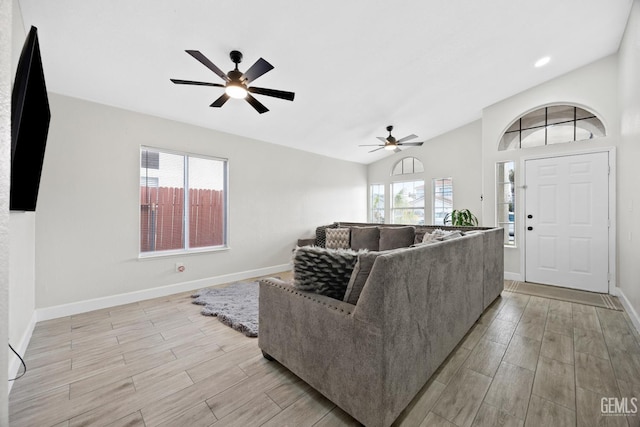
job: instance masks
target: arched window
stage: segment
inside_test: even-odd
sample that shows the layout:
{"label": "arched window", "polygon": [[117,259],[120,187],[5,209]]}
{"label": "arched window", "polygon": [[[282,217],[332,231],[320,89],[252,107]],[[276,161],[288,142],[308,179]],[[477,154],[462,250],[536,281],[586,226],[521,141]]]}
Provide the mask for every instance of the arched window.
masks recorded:
{"label": "arched window", "polygon": [[409,174],[424,172],[424,167],[422,162],[418,159],[414,157],[407,157],[400,160],[396,163],[392,169],[392,176],[398,175]]}
{"label": "arched window", "polygon": [[541,108],[526,114],[515,120],[510,127],[506,130],[499,143],[499,151],[512,150],[593,139],[597,137],[605,136],[605,128],[601,120],[593,113],[583,108],[570,105],[556,105]]}

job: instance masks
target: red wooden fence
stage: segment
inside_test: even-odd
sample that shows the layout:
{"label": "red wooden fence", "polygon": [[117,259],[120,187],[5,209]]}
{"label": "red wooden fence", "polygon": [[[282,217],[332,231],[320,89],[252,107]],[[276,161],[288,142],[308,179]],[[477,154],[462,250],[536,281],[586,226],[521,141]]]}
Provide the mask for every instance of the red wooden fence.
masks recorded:
{"label": "red wooden fence", "polygon": [[[163,187],[157,188],[141,187],[141,252],[180,249],[184,247],[183,217],[184,211],[184,188]],[[189,194],[189,247],[193,248],[223,245],[224,241],[224,195],[223,191],[200,189],[190,189]]]}

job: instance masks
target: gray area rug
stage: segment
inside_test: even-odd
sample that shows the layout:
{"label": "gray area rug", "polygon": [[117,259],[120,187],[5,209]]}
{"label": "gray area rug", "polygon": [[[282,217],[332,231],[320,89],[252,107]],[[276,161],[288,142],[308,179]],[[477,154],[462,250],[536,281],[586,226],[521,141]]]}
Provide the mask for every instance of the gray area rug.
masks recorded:
{"label": "gray area rug", "polygon": [[225,287],[216,287],[203,289],[198,291],[191,296],[194,298],[193,304],[204,305],[201,314],[211,316],[216,316],[223,323],[243,333],[249,337],[258,337],[258,302],[259,286],[257,282],[237,282]]}

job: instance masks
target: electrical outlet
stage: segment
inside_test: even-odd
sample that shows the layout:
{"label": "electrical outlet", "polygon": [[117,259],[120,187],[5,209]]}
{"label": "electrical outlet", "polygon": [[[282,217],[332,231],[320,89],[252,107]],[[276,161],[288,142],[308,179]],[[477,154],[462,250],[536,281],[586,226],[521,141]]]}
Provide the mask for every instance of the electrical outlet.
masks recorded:
{"label": "electrical outlet", "polygon": [[179,273],[181,273],[185,271],[185,265],[182,263],[176,263],[175,266],[175,271]]}

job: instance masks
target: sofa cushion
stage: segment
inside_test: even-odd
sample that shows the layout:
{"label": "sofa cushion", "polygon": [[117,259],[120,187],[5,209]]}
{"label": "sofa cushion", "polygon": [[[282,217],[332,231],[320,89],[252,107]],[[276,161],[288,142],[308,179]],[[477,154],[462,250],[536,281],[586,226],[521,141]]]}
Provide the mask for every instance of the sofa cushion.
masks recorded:
{"label": "sofa cushion", "polygon": [[301,290],[325,295],[339,300],[343,299],[351,275],[357,260],[358,252],[348,249],[330,249],[311,246],[297,248],[294,252],[293,257],[294,280],[293,286]]}
{"label": "sofa cushion", "polygon": [[336,228],[332,229],[328,228],[326,230],[326,243],[325,247],[331,249],[348,249],[350,246],[350,228]]}
{"label": "sofa cushion", "polygon": [[356,263],[346,289],[343,301],[355,305],[357,302],[376,259],[381,253],[376,251],[366,252],[358,254]]}
{"label": "sofa cushion", "polygon": [[411,226],[405,226],[401,227],[380,227],[379,251],[411,246],[414,242],[415,234],[415,227]]}
{"label": "sofa cushion", "polygon": [[361,227],[353,226],[351,229],[351,240],[350,247],[354,250],[365,249],[373,251],[377,251],[379,248],[379,238],[380,232],[378,227]]}

